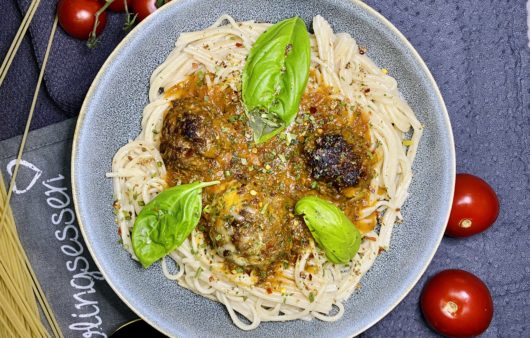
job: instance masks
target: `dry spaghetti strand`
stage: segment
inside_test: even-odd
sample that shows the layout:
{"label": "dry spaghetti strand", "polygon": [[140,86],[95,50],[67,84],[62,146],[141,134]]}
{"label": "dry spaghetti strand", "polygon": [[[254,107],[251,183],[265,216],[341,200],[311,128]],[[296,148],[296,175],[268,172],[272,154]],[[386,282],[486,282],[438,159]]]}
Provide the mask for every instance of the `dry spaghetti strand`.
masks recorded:
{"label": "dry spaghetti strand", "polygon": [[[60,327],[31,266],[18,235],[13,216],[9,203],[12,192],[14,187],[19,166],[25,146],[39,91],[55,34],[58,20],[56,16],[51,30],[45,55],[39,75],[25,129],[18,154],[16,164],[8,190],[6,191],[2,175],[0,174],[0,316],[0,337],[51,337],[41,321],[39,306],[51,329],[53,336],[58,337],[63,337]],[[2,66],[0,77],[0,84],[11,61],[7,60]],[[18,47],[16,36],[12,47],[16,46],[14,51],[10,49],[8,56],[12,58]],[[21,31],[26,32],[21,26]]]}
{"label": "dry spaghetti strand", "polygon": [[0,337],[50,337],[40,318],[38,306],[33,292],[32,279],[29,271],[29,267],[26,263],[25,256],[21,251],[22,247],[16,232],[16,228],[12,212],[10,208],[4,209],[4,202],[6,201],[7,195],[3,179],[0,174],[0,200],[2,206],[0,210],[6,215],[0,234],[0,320]]}
{"label": "dry spaghetti strand", "polygon": [[1,86],[5,78],[13,60],[18,50],[28,28],[40,3],[40,0],[33,0],[30,4],[26,13],[8,51],[0,68],[0,86]]}

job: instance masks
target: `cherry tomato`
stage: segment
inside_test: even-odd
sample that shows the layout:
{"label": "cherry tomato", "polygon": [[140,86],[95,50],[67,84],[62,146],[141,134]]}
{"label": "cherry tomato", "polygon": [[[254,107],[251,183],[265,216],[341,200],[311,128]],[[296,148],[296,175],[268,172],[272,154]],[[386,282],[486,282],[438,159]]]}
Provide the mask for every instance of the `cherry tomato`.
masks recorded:
{"label": "cherry tomato", "polygon": [[[102,6],[104,4],[96,0],[60,0],[57,7],[57,13],[59,22],[62,28],[70,35],[76,38],[85,40],[89,38],[90,33],[92,32],[95,21],[95,14]],[[106,14],[104,11],[99,17],[99,23],[96,31],[96,35],[101,34],[106,24]]]}
{"label": "cherry tomato", "polygon": [[455,190],[452,208],[445,234],[454,237],[467,237],[482,232],[493,224],[499,215],[499,202],[496,194],[492,188],[486,182],[480,178],[469,174],[456,174]]}
{"label": "cherry tomato", "polygon": [[[108,8],[112,11],[117,12],[124,12],[125,10],[125,4],[124,0],[114,0],[109,6]],[[131,7],[131,0],[127,0],[127,6],[129,10]]]}
{"label": "cherry tomato", "polygon": [[420,300],[422,312],[426,321],[434,330],[443,335],[451,337],[469,337],[479,335],[487,329],[493,317],[493,303],[491,295],[487,287],[479,278],[472,274],[462,270],[451,269],[440,272],[430,279],[423,289]]}
{"label": "cherry tomato", "polygon": [[156,0],[132,0],[131,3],[134,12],[137,13],[137,21],[140,22],[152,13],[156,11],[157,9],[156,4]]}
{"label": "cherry tomato", "polygon": [[163,5],[167,3],[172,0],[130,0],[130,2],[134,12],[137,14],[137,22],[141,21],[154,12]]}

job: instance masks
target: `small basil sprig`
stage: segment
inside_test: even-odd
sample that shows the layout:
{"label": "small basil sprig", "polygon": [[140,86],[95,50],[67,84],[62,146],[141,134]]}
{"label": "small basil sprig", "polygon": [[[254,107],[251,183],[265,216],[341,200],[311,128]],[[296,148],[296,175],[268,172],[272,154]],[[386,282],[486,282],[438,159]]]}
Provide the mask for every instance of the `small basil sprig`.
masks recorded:
{"label": "small basil sprig", "polygon": [[309,36],[304,21],[296,16],[276,23],[260,35],[252,47],[247,59],[242,76],[242,97],[249,119],[249,123],[254,131],[254,138],[256,143],[265,142],[280,132],[294,120],[298,111],[300,101],[308,80],[311,54]]}
{"label": "small basil sprig", "polygon": [[213,185],[218,184],[218,181],[202,183],[198,182],[176,186],[162,192],[145,206],[140,212],[135,221],[132,233],[132,244],[134,252],[142,265],[146,268],[181,245],[198,223],[200,219],[202,210],[202,188]]}
{"label": "small basil sprig", "polygon": [[318,245],[324,250],[328,259],[334,263],[347,263],[354,257],[359,248],[361,240],[361,235],[359,231],[343,212],[333,204],[315,196],[306,196],[299,200],[295,206],[295,213],[298,215],[302,214],[305,222]]}

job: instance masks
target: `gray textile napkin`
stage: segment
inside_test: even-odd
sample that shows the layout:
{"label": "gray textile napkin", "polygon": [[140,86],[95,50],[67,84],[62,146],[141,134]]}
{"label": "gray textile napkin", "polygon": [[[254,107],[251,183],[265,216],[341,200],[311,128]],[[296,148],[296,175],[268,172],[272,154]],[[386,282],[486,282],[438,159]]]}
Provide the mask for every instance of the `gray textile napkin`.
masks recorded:
{"label": "gray textile napkin", "polygon": [[[90,256],[75,219],[75,212],[71,196],[70,171],[71,140],[75,126],[75,118],[35,131],[31,132],[20,169],[16,187],[11,203],[21,240],[48,300],[66,337],[94,337],[107,336],[123,323],[136,317],[120,300],[104,280]],[[14,160],[21,137],[16,137],[0,143],[0,163],[6,184],[14,168]]]}

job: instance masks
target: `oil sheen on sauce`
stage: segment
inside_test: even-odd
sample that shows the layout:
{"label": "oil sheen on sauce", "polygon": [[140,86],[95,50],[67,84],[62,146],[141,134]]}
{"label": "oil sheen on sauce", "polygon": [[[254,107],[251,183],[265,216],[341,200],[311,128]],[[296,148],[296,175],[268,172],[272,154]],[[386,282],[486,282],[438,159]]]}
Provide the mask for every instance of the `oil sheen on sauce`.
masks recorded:
{"label": "oil sheen on sauce", "polygon": [[244,271],[258,275],[260,283],[270,282],[279,268],[293,263],[312,242],[312,238],[302,218],[294,215],[294,206],[299,199],[307,195],[315,195],[335,203],[364,234],[376,225],[376,215],[371,221],[357,222],[357,211],[368,203],[369,187],[377,157],[371,149],[369,125],[366,115],[356,107],[348,105],[335,98],[332,88],[308,86],[302,100],[296,120],[287,130],[263,144],[254,143],[252,128],[248,126],[240,92],[226,85],[206,85],[208,74],[196,73],[164,93],[172,99],[172,105],[165,117],[161,138],[160,150],[168,172],[166,179],[169,186],[194,182],[218,180],[222,183],[203,190],[203,215],[198,228],[203,231],[208,243],[225,259],[228,270]]}

